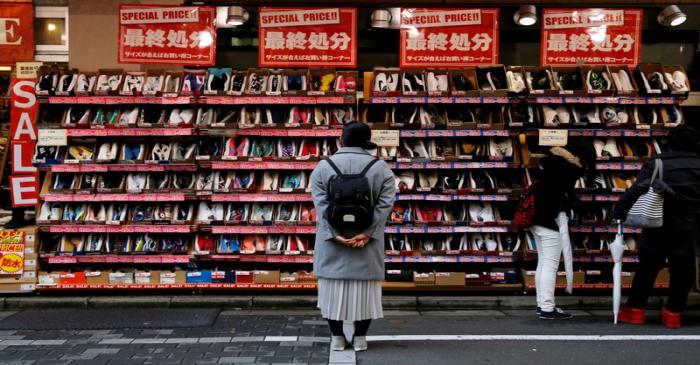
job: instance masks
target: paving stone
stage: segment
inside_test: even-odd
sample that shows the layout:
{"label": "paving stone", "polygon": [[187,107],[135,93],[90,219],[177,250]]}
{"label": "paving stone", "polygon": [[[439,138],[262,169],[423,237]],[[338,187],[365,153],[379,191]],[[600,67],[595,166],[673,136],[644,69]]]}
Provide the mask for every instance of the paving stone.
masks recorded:
{"label": "paving stone", "polygon": [[126,338],[115,338],[113,339],[104,339],[99,342],[100,345],[109,345],[130,344],[133,340],[134,339]]}
{"label": "paving stone", "polygon": [[33,347],[34,346],[39,345],[61,345],[67,342],[67,340],[36,340],[32,342]]}
{"label": "paving stone", "polygon": [[261,336],[251,336],[249,337],[232,337],[231,342],[263,342],[265,337]]}
{"label": "paving stone", "polygon": [[231,337],[204,337],[199,339],[199,343],[227,343],[231,342]]}
{"label": "paving stone", "polygon": [[87,297],[11,297],[9,298],[5,298],[5,308],[12,309],[54,309],[58,308],[65,309],[71,308],[82,309],[87,308]]}
{"label": "paving stone", "polygon": [[254,357],[221,357],[218,362],[220,364],[244,363],[252,363],[254,362],[256,358]]}
{"label": "paving stone", "polygon": [[11,361],[2,361],[2,364],[5,365],[32,365],[37,361],[31,360],[13,360]]}
{"label": "paving stone", "polygon": [[120,349],[116,348],[91,348],[85,350],[84,353],[107,354],[116,354],[120,352]]}
{"label": "paving stone", "polygon": [[196,343],[198,342],[198,338],[170,338],[166,340],[166,343],[177,343],[175,344],[186,343],[191,344]]}
{"label": "paving stone", "polygon": [[147,336],[166,335],[170,335],[175,331],[172,329],[146,329],[141,331],[141,335]]}
{"label": "paving stone", "polygon": [[173,296],[170,302],[170,306],[173,308],[182,308],[180,307],[189,308],[251,308],[253,304],[253,296]]}
{"label": "paving stone", "polygon": [[134,339],[132,343],[133,344],[157,344],[164,343],[168,339],[164,338],[143,338],[139,339]]}
{"label": "paving stone", "polygon": [[131,297],[125,296],[115,296],[113,297],[93,297],[89,298],[87,305],[90,308],[137,308],[141,309],[146,308],[165,308],[169,307],[169,297],[157,296],[135,296]]}

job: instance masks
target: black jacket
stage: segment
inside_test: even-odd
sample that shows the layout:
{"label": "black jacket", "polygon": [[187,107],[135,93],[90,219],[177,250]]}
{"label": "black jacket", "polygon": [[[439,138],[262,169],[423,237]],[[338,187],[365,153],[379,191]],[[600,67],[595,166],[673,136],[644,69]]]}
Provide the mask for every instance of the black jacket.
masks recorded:
{"label": "black jacket", "polygon": [[576,204],[577,200],[574,190],[576,181],[584,175],[584,169],[569,162],[562,157],[555,155],[550,155],[540,160],[540,178],[535,184],[534,190],[535,204],[535,214],[533,218],[533,224],[545,227],[554,230],[559,230],[555,220],[560,212],[569,212]]}
{"label": "black jacket", "polygon": [[[691,152],[666,152],[656,156],[663,161],[663,180],[674,192],[674,196],[666,196],[664,202],[664,226],[656,229],[644,229],[639,244],[639,250],[658,251],[666,254],[679,255],[695,254],[700,256],[700,156]],[[634,185],[627,190],[615,208],[613,215],[616,219],[625,219],[628,212],[639,196],[648,191],[651,178],[654,168],[654,159],[645,163]]]}

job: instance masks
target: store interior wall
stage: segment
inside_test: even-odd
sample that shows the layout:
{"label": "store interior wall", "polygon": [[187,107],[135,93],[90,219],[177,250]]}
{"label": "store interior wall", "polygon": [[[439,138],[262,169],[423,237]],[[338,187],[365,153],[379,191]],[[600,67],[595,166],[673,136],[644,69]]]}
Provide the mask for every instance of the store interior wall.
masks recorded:
{"label": "store interior wall", "polygon": [[[70,29],[69,40],[69,67],[81,69],[79,70],[94,71],[107,68],[120,68],[126,70],[148,70],[148,66],[133,64],[118,64],[117,59],[117,51],[118,11],[120,3],[170,5],[179,5],[183,1],[175,0],[130,0],[126,2],[122,0],[68,0]],[[181,68],[180,66],[166,66],[158,65],[150,68],[168,69]]]}

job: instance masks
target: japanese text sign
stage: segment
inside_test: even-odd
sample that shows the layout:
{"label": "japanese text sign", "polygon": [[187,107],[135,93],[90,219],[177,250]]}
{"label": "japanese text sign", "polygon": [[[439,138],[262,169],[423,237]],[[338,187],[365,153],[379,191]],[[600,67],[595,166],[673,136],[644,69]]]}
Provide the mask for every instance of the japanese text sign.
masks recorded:
{"label": "japanese text sign", "polygon": [[541,43],[541,65],[550,65],[603,64],[614,65],[635,65],[639,63],[641,54],[642,9],[544,9],[543,18],[543,27]]}
{"label": "japanese text sign", "polygon": [[118,51],[118,63],[204,65],[213,65],[215,61],[216,39],[216,30],[215,26],[216,12],[214,7],[128,5],[122,4],[120,7]]}
{"label": "japanese text sign", "polygon": [[260,67],[337,67],[354,68],[357,64],[357,38],[356,34],[357,22],[357,8],[282,8],[260,7],[259,12],[259,37],[260,41],[258,62]]}
{"label": "japanese text sign", "polygon": [[400,67],[462,67],[471,65],[498,64],[499,9],[460,9],[442,8],[438,9],[424,8],[417,9],[401,9],[400,52]]}
{"label": "japanese text sign", "polygon": [[24,265],[25,234],[22,231],[10,230],[0,231],[0,275],[14,275],[23,273]]}
{"label": "japanese text sign", "polygon": [[8,2],[0,1],[0,64],[8,65],[20,61],[31,61],[34,57],[34,37],[33,14],[33,6],[31,1],[19,2]]}

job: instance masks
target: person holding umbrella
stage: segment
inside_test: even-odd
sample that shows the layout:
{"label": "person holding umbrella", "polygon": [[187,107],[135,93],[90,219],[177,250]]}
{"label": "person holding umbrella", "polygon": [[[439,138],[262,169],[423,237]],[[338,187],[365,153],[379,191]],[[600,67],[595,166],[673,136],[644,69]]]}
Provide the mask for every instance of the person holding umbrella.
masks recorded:
{"label": "person holding umbrella", "polygon": [[[619,314],[618,320],[623,323],[638,324],[646,324],[645,308],[658,274],[668,259],[670,274],[670,291],[668,299],[662,311],[662,323],[669,328],[679,328],[681,324],[680,314],[684,311],[690,289],[694,279],[695,257],[700,255],[700,157],[697,152],[699,148],[700,132],[696,129],[680,125],[669,133],[668,144],[670,151],[659,154],[656,158],[662,161],[663,181],[673,193],[665,195],[663,206],[663,225],[659,228],[644,228],[638,246],[639,263],[633,280],[632,289],[625,307]],[[652,160],[645,163],[635,183],[625,193],[614,209],[613,218],[624,221],[633,205],[641,195],[648,191],[656,162]]]}

